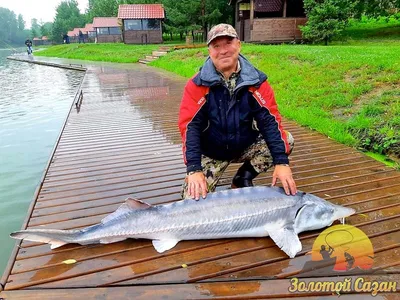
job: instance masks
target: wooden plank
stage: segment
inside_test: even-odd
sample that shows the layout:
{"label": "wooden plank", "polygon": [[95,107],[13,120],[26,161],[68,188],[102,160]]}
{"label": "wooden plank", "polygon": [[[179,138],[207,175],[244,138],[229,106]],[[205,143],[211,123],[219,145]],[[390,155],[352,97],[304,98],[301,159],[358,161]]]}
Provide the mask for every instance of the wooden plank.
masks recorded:
{"label": "wooden plank", "polygon": [[[96,192],[100,192],[103,190],[110,189],[109,185],[113,188],[120,188],[128,186],[136,186],[159,182],[167,181],[181,178],[183,180],[185,172],[185,168],[181,167],[174,170],[168,170],[168,172],[157,172],[155,176],[149,179],[149,174],[145,174],[127,177],[114,179],[97,180],[86,184],[78,184],[55,188],[47,187],[41,190],[41,196],[49,196],[53,195],[57,197],[63,197],[65,193],[75,191],[76,194],[90,193],[94,188]],[[352,179],[357,179],[364,176],[368,176],[372,175],[374,177],[381,174],[391,175],[391,171],[384,168],[376,169],[366,169],[362,168],[361,170],[354,169],[350,171],[337,172],[333,174],[321,175],[316,175],[308,177],[302,176],[297,181],[299,185],[306,186],[305,182],[312,182],[317,181],[324,184],[333,183],[337,183],[341,181],[348,181]]]}
{"label": "wooden plank", "polygon": [[[194,282],[206,280],[214,281],[223,278],[226,280],[232,279],[279,278],[284,278],[290,276],[301,276],[302,269],[306,262],[311,260],[311,255],[303,255],[311,250],[316,237],[309,235],[307,238],[303,236],[301,238],[303,249],[295,259],[289,259],[273,246],[272,241],[263,247],[259,246],[252,249],[239,248],[243,251],[234,253],[235,249],[231,249],[231,256],[221,257],[215,254],[211,261],[202,261],[199,259],[192,261],[189,259],[184,263],[189,267],[185,268],[178,266],[174,270],[162,272],[158,269],[156,274],[151,273],[146,265],[136,265],[131,267],[136,271],[131,276],[131,280],[122,282],[115,280],[107,284],[130,285],[139,284],[145,280],[154,284],[164,282]],[[379,246],[384,240],[386,246],[396,247],[400,247],[400,232],[379,236],[371,239],[372,244],[378,246],[373,249],[379,251]],[[386,259],[393,263],[400,261],[393,256],[398,254],[398,249],[390,249],[383,253]],[[379,222],[380,229],[384,230],[393,226],[393,222]],[[370,227],[378,226],[374,224],[360,228],[370,236]],[[293,266],[291,272],[288,272],[288,266]],[[377,267],[382,265],[377,265],[378,261],[373,265]],[[326,275],[333,276],[339,274],[328,274]],[[169,264],[161,264],[165,267]],[[378,234],[382,234],[381,230]]]}
{"label": "wooden plank", "polygon": [[[89,299],[133,299],[137,300],[146,299],[177,299],[179,298],[190,299],[281,299],[287,297],[293,298],[296,296],[290,293],[288,289],[291,285],[290,279],[279,279],[281,280],[249,281],[240,281],[218,282],[207,283],[164,285],[150,286],[118,287],[101,287],[95,288],[73,289],[74,297]],[[53,299],[71,299],[71,291],[67,289],[36,289],[38,290],[5,291],[0,293],[0,296],[6,300],[11,299],[38,299],[42,300]],[[374,298],[367,292],[355,292],[353,289],[349,294],[345,293],[340,293],[340,299],[346,300],[373,299],[398,299],[398,295],[392,292],[380,293]],[[308,299],[312,300],[321,299],[320,295],[324,295],[324,299],[329,300],[338,299],[338,295],[334,295],[330,292],[303,292],[296,295],[302,299]],[[330,281],[335,282],[343,282],[347,278],[354,284],[358,278],[354,276],[339,276],[332,278],[328,277],[303,279],[306,284],[317,281],[324,282]],[[394,275],[376,276],[370,275],[364,277],[365,281],[392,282],[400,282],[399,275]]]}

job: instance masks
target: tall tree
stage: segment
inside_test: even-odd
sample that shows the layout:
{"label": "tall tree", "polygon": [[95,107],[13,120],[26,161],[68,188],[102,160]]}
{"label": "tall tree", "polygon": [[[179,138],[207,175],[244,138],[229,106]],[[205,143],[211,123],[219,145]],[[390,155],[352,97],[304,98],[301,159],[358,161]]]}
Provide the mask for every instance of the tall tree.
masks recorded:
{"label": "tall tree", "polygon": [[51,35],[52,40],[62,42],[62,36],[72,29],[76,27],[84,27],[86,21],[86,17],[80,13],[78,6],[77,0],[64,0],[57,6],[56,11],[56,15],[53,24],[52,28]]}
{"label": "tall tree", "polygon": [[40,28],[41,36],[47,36],[47,37],[51,35],[53,23],[49,22],[47,22],[42,24],[41,24]]}
{"label": "tall tree", "polygon": [[40,35],[40,26],[37,19],[36,18],[32,18],[34,19],[31,19],[31,33],[33,37],[39,37]]}
{"label": "tall tree", "polygon": [[23,31],[25,28],[26,23],[25,22],[22,15],[20,13],[18,16],[18,29],[21,31]]}
{"label": "tall tree", "polygon": [[9,48],[13,45],[21,45],[25,39],[29,36],[29,31],[23,29],[24,27],[20,26],[24,23],[19,24],[19,19],[23,20],[22,17],[17,19],[17,17],[15,13],[9,9],[0,7],[0,48]]}
{"label": "tall tree", "polygon": [[117,16],[118,11],[118,7],[120,3],[120,1],[116,0],[89,0],[87,13],[90,20],[91,20],[95,17],[113,17]]}

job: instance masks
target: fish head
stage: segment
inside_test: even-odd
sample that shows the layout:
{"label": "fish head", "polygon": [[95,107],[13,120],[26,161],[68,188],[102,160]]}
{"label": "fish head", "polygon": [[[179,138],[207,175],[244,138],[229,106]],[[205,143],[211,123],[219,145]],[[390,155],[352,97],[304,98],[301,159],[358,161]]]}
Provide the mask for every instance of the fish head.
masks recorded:
{"label": "fish head", "polygon": [[350,216],[356,212],[353,208],[349,208],[334,204],[327,201],[323,199],[313,195],[304,193],[303,198],[303,205],[297,210],[294,225],[295,229],[297,233],[310,230],[314,230],[323,228],[329,226],[336,220],[344,218]]}

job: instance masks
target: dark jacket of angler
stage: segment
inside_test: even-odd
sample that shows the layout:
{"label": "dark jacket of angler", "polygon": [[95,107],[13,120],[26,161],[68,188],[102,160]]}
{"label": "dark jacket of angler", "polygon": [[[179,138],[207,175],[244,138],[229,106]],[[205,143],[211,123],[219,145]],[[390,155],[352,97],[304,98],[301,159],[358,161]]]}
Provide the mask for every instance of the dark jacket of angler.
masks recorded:
{"label": "dark jacket of angler", "polygon": [[163,252],[172,248],[181,240],[190,240],[270,236],[275,243],[291,258],[303,249],[297,233],[309,230],[319,229],[331,225],[335,220],[349,216],[355,213],[354,209],[348,208],[333,204],[316,196],[299,191],[295,196],[287,196],[281,188],[260,186],[209,193],[206,198],[198,201],[188,199],[167,204],[153,206],[135,199],[129,199],[114,212],[105,218],[98,224],[79,230],[30,229],[12,233],[10,237],[38,242],[50,243],[52,249],[68,243],[78,243],[83,245],[95,243],[110,243],[124,240],[128,238],[136,238],[151,239],[155,248],[159,252]]}

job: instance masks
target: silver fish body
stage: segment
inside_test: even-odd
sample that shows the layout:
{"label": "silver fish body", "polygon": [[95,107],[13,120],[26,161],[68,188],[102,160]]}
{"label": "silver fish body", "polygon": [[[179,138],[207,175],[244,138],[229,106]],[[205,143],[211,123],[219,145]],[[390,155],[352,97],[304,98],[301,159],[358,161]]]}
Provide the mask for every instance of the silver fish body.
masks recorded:
{"label": "silver fish body", "polygon": [[281,188],[259,186],[230,190],[226,190],[208,194],[205,199],[195,200],[188,199],[166,204],[152,206],[135,199],[128,199],[120,208],[97,224],[80,230],[64,230],[30,229],[10,234],[13,238],[50,243],[54,249],[67,243],[91,244],[96,243],[110,243],[131,238],[151,239],[156,250],[160,253],[172,248],[181,240],[190,240],[270,236],[275,242],[288,256],[293,257],[301,250],[301,244],[298,238],[297,234],[303,231],[317,229],[331,225],[334,220],[348,216],[354,213],[353,209],[335,205],[313,195],[299,192],[294,196],[287,196]]}

